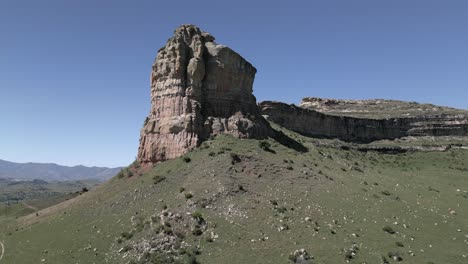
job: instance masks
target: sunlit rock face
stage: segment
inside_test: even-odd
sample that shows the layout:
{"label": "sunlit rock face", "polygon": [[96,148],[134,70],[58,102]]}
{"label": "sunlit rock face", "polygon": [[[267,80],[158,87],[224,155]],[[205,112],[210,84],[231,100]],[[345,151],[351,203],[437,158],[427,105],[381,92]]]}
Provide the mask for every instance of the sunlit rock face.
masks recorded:
{"label": "sunlit rock face", "polygon": [[183,25],[175,30],[174,34],[158,52],[151,74],[151,109],[141,132],[138,160],[143,163],[151,163],[179,157],[213,135],[224,133],[240,138],[263,138],[268,136],[271,132],[269,125],[260,114],[252,88],[256,71],[254,67],[237,53],[227,47],[214,42],[214,37],[192,25]]}
{"label": "sunlit rock face", "polygon": [[327,105],[309,104],[311,100],[307,99],[302,102],[300,106],[286,104],[281,102],[267,101],[259,103],[260,110],[263,115],[268,116],[268,119],[286,128],[304,135],[313,137],[336,138],[347,141],[364,142],[368,142],[385,139],[393,139],[411,136],[468,136],[468,115],[458,114],[448,114],[416,115],[408,117],[374,118],[370,118],[368,114],[362,117],[347,116],[345,111],[331,114],[327,113],[333,111],[333,99],[326,99]]}

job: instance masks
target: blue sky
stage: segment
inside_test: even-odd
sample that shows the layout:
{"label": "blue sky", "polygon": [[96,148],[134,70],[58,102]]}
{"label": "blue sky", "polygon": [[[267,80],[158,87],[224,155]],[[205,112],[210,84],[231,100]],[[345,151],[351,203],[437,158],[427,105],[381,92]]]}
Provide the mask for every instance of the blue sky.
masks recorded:
{"label": "blue sky", "polygon": [[123,166],[130,163],[136,156],[140,129],[149,109],[149,74],[156,53],[179,24],[192,23],[213,34],[219,43],[230,46],[253,64],[258,70],[254,86],[254,93],[258,100],[275,100],[296,103],[306,96],[337,98],[388,98],[431,103],[468,109],[468,1],[464,0],[393,0],[253,1],[151,1],[87,0],[73,1],[1,0],[0,6],[0,159],[22,162],[52,162],[67,165]]}

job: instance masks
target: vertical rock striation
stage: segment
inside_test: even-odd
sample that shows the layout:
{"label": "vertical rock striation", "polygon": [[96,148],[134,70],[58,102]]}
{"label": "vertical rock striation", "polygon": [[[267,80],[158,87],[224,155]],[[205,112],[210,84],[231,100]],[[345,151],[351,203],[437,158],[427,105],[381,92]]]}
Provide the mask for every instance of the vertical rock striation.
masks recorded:
{"label": "vertical rock striation", "polygon": [[151,74],[151,109],[141,132],[138,160],[143,163],[152,163],[178,157],[190,150],[212,135],[223,133],[229,134],[241,138],[263,138],[268,136],[271,132],[269,125],[260,114],[252,88],[256,70],[253,66],[238,54],[229,48],[214,42],[214,37],[192,25],[183,25],[175,30],[174,34],[158,52]]}

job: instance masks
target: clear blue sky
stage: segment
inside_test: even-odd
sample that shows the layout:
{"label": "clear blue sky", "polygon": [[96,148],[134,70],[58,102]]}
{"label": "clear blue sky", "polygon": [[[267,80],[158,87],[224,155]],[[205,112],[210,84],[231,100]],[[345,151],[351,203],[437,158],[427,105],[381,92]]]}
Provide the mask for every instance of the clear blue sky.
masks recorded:
{"label": "clear blue sky", "polygon": [[390,98],[432,103],[468,109],[468,0],[394,0],[250,1],[167,1],[141,0],[137,1],[99,0],[60,1],[48,0],[1,0],[0,6],[0,159],[22,162],[30,161],[77,165],[121,166],[130,163],[136,156],[140,129],[149,109],[149,76],[152,63],[157,51],[172,34],[179,24],[192,23],[213,34],[219,43],[230,46],[255,65],[258,71],[254,86],[254,92],[258,100],[275,100],[296,103],[306,96],[337,98]]}

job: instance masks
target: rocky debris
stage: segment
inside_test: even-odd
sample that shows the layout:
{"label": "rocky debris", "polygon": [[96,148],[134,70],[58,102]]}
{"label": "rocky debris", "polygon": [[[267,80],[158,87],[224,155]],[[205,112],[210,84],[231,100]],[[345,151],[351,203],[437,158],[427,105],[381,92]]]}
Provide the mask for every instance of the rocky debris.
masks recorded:
{"label": "rocky debris", "polygon": [[[203,235],[207,240],[213,241],[219,237],[213,230],[208,228],[209,223],[205,220],[200,212],[188,213],[176,213],[171,211],[166,208],[161,211],[154,214],[146,220],[138,216],[131,216],[131,222],[134,229],[130,232],[123,232],[132,236],[126,236],[127,242],[119,238],[117,242],[119,246],[118,252],[124,258],[136,259],[141,263],[152,263],[156,259],[165,263],[173,263],[178,261],[184,263],[189,259],[194,260],[195,251],[199,253],[200,249],[188,242],[187,236],[192,235],[196,237]],[[141,232],[143,229],[147,229],[151,232],[144,232],[142,237],[136,240],[130,240],[134,234]]]}
{"label": "rocky debris", "polygon": [[273,101],[265,101],[258,104],[262,114],[272,121],[286,128],[307,136],[326,138],[336,138],[347,141],[364,142],[370,142],[385,139],[394,139],[412,136],[468,136],[468,115],[439,115],[386,118],[353,117],[342,115],[333,115],[315,110]]}
{"label": "rocky debris", "polygon": [[158,52],[151,75],[151,109],[141,132],[138,160],[142,163],[154,163],[181,156],[213,135],[224,133],[240,138],[264,138],[271,134],[270,127],[264,118],[260,115],[252,89],[256,70],[251,64],[234,51],[227,47],[214,42],[214,37],[193,25],[183,25],[175,30],[174,34]]}
{"label": "rocky debris", "polygon": [[355,243],[353,243],[351,247],[348,249],[344,249],[345,261],[345,262],[349,263],[351,260],[355,258],[359,250],[359,246]]}
{"label": "rocky debris", "polygon": [[313,259],[313,256],[310,256],[306,250],[304,249],[299,249],[301,250],[296,250],[291,254],[290,254],[289,258],[293,263],[302,264],[311,264]]}

